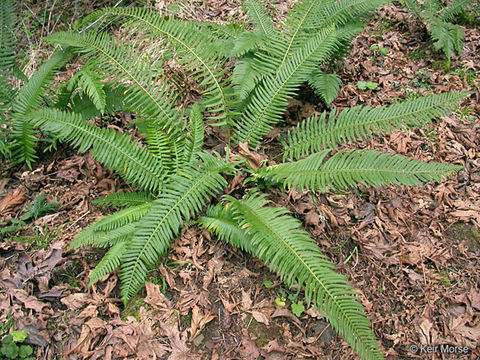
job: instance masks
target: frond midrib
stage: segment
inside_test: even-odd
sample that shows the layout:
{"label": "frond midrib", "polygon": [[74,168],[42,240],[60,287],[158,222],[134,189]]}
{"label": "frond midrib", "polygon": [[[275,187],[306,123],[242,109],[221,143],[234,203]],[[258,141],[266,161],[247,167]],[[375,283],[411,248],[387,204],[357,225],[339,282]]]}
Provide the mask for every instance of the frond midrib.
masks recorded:
{"label": "frond midrib", "polygon": [[[428,107],[422,109],[418,111],[413,111],[408,113],[397,115],[392,116],[369,121],[348,123],[343,125],[339,127],[335,127],[319,134],[315,136],[305,138],[301,141],[295,143],[287,148],[285,152],[293,152],[294,149],[301,147],[315,140],[323,137],[327,137],[332,134],[339,133],[343,134],[345,129],[362,126],[363,127],[370,126],[382,122],[392,122],[398,119],[414,115],[420,112],[426,112],[431,110],[437,107],[441,107],[448,104],[448,103],[452,102],[452,99],[446,98],[444,102],[439,103],[435,103]],[[373,110],[374,108],[370,108]]]}
{"label": "frond midrib", "polygon": [[306,11],[304,16],[298,25],[296,29],[289,42],[283,58],[282,59],[280,63],[279,68],[286,62],[289,52],[298,34],[298,33],[305,22],[308,16],[316,4],[316,1],[311,1],[311,5],[308,9],[308,11]]}
{"label": "frond midrib", "polygon": [[117,150],[127,158],[151,175],[154,179],[160,183],[162,183],[163,179],[158,177],[158,176],[140,162],[138,162],[135,158],[131,156],[121,148],[122,147],[117,146],[116,142],[111,142],[104,138],[95,134],[95,132],[91,132],[90,129],[81,127],[76,125],[72,122],[68,122],[56,119],[55,118],[55,122],[63,123],[78,130],[82,131],[89,134],[93,137],[109,145],[113,148]]}
{"label": "frond midrib", "polygon": [[142,21],[166,36],[171,38],[178,42],[183,46],[202,64],[209,74],[212,79],[213,79],[215,83],[215,87],[219,90],[220,95],[226,111],[227,111],[228,107],[224,92],[222,87],[218,81],[214,73],[201,57],[191,47],[180,39],[172,34],[158,27],[154,24],[141,17],[134,14],[129,13],[128,16],[132,17],[138,20]]}
{"label": "frond midrib", "polygon": [[[180,205],[190,193],[194,191],[198,185],[206,178],[210,176],[210,174],[216,172],[216,169],[212,169],[207,172],[194,183],[188,190],[175,204],[165,215],[153,230],[148,238],[145,242],[140,252],[137,256],[131,272],[134,275],[137,271],[137,267],[141,261],[145,252],[149,245],[153,240],[154,235],[160,228],[174,210],[180,206]],[[128,282],[129,286],[125,291],[126,294],[130,294],[130,287],[133,282]]]}
{"label": "frond midrib", "polygon": [[110,60],[112,61],[126,73],[142,90],[155,104],[157,107],[169,121],[171,124],[175,124],[175,122],[165,110],[163,107],[140,81],[127,69],[118,61],[102,48],[97,46],[94,42],[90,42],[80,39],[79,42],[83,42],[87,46],[91,46]]}
{"label": "frond midrib", "polygon": [[[303,61],[299,62],[299,64],[291,71],[289,75],[285,80],[278,88],[274,95],[275,96],[271,96],[269,101],[263,108],[260,114],[249,128],[245,137],[243,137],[247,143],[256,128],[258,123],[260,123],[263,118],[265,113],[272,103],[276,98],[278,94],[284,87],[289,80],[294,76],[297,71],[307,60],[314,51],[311,51],[308,55],[304,57]],[[329,36],[330,34],[325,35]]]}
{"label": "frond midrib", "polygon": [[[250,214],[251,214],[263,225],[293,253],[296,257],[305,267],[311,274],[324,291],[325,294],[328,294],[329,299],[331,299],[335,304],[336,308],[342,313],[343,317],[349,324],[351,329],[356,329],[356,324],[355,320],[351,319],[338,301],[337,297],[331,293],[321,280],[317,276],[314,272],[297,252],[285,241],[281,235],[277,232],[267,223],[253,211],[251,210],[249,206],[244,206]],[[360,337],[357,336],[357,330],[355,330],[353,333],[359,343],[363,343]],[[365,346],[365,349],[370,352],[369,346]]]}

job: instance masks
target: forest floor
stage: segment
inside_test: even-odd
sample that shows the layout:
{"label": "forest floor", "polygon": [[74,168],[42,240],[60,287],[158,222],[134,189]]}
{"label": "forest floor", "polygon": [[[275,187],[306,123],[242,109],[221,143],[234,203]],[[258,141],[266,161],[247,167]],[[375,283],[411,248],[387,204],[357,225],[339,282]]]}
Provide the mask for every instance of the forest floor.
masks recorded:
{"label": "forest floor", "polygon": [[[12,328],[26,331],[39,359],[358,359],[357,355],[312,308],[295,315],[295,305],[304,297],[288,290],[261,262],[222,242],[195,226],[186,227],[174,243],[167,259],[156,269],[145,289],[124,307],[120,299],[119,282],[115,273],[88,289],[88,276],[103,254],[102,250],[90,248],[72,251],[67,246],[78,232],[107,211],[90,203],[95,198],[130,188],[119,177],[92,160],[88,153],[79,155],[72,148],[61,144],[57,151],[44,153],[32,169],[5,164],[0,167],[0,222],[20,218],[39,192],[61,205],[57,210],[18,229],[6,232],[0,246],[0,325],[4,333]],[[478,359],[480,352],[480,169],[480,28],[467,27],[463,55],[454,58],[448,71],[444,56],[435,52],[423,26],[399,7],[388,5],[380,9],[354,41],[352,49],[337,70],[343,83],[338,97],[332,105],[341,108],[364,104],[378,106],[424,94],[466,90],[472,93],[456,112],[421,129],[401,131],[363,141],[359,147],[399,153],[423,160],[460,164],[465,169],[446,181],[418,187],[360,187],[341,193],[316,194],[268,190],[274,202],[291,210],[306,226],[323,251],[359,291],[371,324],[389,359]],[[67,2],[48,1],[45,6],[34,1],[22,1],[26,36],[22,38],[28,69],[35,69],[49,51],[39,37],[62,28],[66,15],[76,18],[107,2],[84,1],[69,7]],[[203,20],[236,20],[246,18],[237,1],[186,1],[176,9],[192,18]],[[290,103],[284,126],[290,126],[324,108],[319,99],[306,90]],[[426,354],[414,349],[426,344],[466,346],[470,352],[466,355]],[[275,150],[277,135],[286,129],[278,128],[253,158]],[[207,145],[213,148],[219,145],[218,128],[209,128]],[[270,8],[282,17],[288,12],[288,3],[279,2]],[[358,90],[357,81],[371,81],[379,84],[375,90]],[[109,124],[115,127],[125,127],[125,117],[120,115]],[[229,185],[230,192],[242,186],[242,179],[234,178]],[[372,44],[387,49],[387,53],[372,49]],[[158,1],[156,5],[162,9],[168,2]]]}

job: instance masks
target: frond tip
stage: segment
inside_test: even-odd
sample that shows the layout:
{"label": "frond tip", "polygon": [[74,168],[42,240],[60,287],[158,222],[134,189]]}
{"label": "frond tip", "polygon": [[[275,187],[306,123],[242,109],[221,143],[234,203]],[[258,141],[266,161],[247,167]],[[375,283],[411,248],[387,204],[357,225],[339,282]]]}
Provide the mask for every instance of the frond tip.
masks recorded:
{"label": "frond tip", "polygon": [[254,254],[273,267],[279,274],[282,280],[290,287],[297,283],[300,288],[304,285],[307,304],[311,303],[325,315],[333,326],[359,354],[363,359],[383,359],[383,356],[357,294],[348,283],[347,279],[334,271],[334,265],[328,260],[308,234],[300,228],[301,223],[290,215],[287,209],[265,206],[267,202],[265,195],[261,195],[239,200],[229,197],[225,198],[231,202],[235,219],[251,238],[251,244]]}

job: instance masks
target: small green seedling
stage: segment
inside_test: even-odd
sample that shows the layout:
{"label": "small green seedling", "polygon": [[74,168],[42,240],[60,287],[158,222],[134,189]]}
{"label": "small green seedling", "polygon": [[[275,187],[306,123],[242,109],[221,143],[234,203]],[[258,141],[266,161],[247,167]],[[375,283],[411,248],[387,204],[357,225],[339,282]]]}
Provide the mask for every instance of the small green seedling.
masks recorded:
{"label": "small green seedling", "polygon": [[269,280],[267,280],[263,282],[263,286],[264,285],[266,289],[269,289],[271,286],[272,288],[273,282]]}
{"label": "small green seedling", "polygon": [[360,81],[357,84],[357,88],[360,90],[374,90],[378,87],[378,83],[374,82],[370,82]]}
{"label": "small green seedling", "polygon": [[302,301],[297,301],[299,302],[292,302],[291,307],[292,312],[296,317],[300,317],[305,310],[305,309],[304,305]]}
{"label": "small green seedling", "polygon": [[33,349],[30,345],[22,344],[28,336],[26,332],[22,331],[13,331],[2,339],[2,346],[0,349],[0,354],[7,359],[17,359],[34,360],[34,357],[30,357],[33,353]]}
{"label": "small green seedling", "polygon": [[388,55],[389,52],[388,49],[378,45],[373,45],[369,48],[374,51],[374,54],[379,54],[384,56]]}
{"label": "small green seedling", "polygon": [[277,297],[275,300],[275,304],[280,307],[284,307],[286,304],[286,298],[284,297]]}

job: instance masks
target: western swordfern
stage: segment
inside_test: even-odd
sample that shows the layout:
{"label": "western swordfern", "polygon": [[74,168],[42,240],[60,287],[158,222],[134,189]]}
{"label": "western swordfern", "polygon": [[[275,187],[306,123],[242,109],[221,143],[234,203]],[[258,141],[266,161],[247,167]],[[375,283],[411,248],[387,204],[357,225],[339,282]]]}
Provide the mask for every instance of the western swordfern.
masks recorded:
{"label": "western swordfern", "polygon": [[[321,76],[319,66],[334,57],[362,27],[356,22],[379,5],[381,1],[346,0],[341,2],[304,0],[295,5],[285,22],[276,27],[258,0],[245,0],[245,6],[254,27],[250,31],[233,26],[190,22],[170,16],[162,16],[150,9],[120,8],[100,10],[88,16],[79,26],[87,26],[89,31],[72,31],[53,34],[47,40],[64,47],[70,52],[88,58],[87,65],[67,84],[58,91],[57,107],[32,106],[22,113],[28,120],[26,124],[74,145],[82,152],[90,150],[92,157],[114,170],[137,188],[138,192],[113,194],[97,201],[101,205],[120,207],[124,209],[98,220],[83,230],[71,244],[72,249],[89,245],[110,249],[90,276],[90,285],[118,268],[122,285],[122,296],[125,303],[139,291],[186,221],[196,218],[227,184],[225,175],[245,170],[243,163],[229,158],[229,143],[225,157],[203,150],[204,126],[202,111],[210,123],[232,126],[235,143],[246,142],[253,148],[259,145],[264,135],[283,119],[288,99],[295,95],[302,84],[318,76],[319,90],[326,89],[325,99],[333,99],[328,81],[338,82],[335,77]],[[439,181],[459,170],[458,166],[436,163],[426,163],[399,155],[362,150],[342,150],[340,145],[406,127],[419,126],[454,109],[466,94],[438,94],[380,108],[360,107],[316,115],[302,122],[280,139],[284,149],[283,164],[265,165],[253,173],[253,179],[271,179],[293,188],[324,191],[353,186],[358,183],[374,186],[393,184],[418,185],[426,181]],[[382,359],[383,355],[365,314],[358,294],[325,256],[302,226],[286,209],[275,206],[258,189],[240,198],[226,196],[198,219],[198,223],[224,240],[262,259],[289,286],[303,288],[306,300],[322,313],[363,359]],[[188,108],[179,107],[179,92],[162,72],[152,71],[151,64],[158,59],[146,57],[135,44],[126,43],[100,30],[106,22],[110,26],[122,26],[139,35],[148,37],[153,44],[163,48],[165,56],[175,55],[203,92],[203,98]],[[132,140],[129,135],[95,125],[91,120],[95,116],[120,110],[130,111],[144,124],[140,140]],[[117,101],[108,103],[111,94],[118,94]],[[236,60],[234,69],[227,68],[231,59]],[[73,93],[78,86],[83,91]]]}

